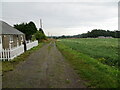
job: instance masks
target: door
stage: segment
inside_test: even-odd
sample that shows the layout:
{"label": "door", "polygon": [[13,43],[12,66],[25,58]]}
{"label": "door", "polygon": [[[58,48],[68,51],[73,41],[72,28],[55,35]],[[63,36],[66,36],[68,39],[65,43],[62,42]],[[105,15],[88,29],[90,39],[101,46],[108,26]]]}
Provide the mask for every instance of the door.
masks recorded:
{"label": "door", "polygon": [[0,36],[0,51],[2,51],[2,36]]}

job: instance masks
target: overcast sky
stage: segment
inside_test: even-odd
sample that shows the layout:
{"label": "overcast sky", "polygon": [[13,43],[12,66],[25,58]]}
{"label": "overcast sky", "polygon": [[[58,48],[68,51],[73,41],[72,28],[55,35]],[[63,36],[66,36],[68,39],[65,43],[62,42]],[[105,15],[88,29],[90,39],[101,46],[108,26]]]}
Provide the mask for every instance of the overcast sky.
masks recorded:
{"label": "overcast sky", "polygon": [[[23,0],[2,0],[2,17],[0,17],[0,20],[2,20],[10,24],[11,25],[20,23],[25,22],[34,21],[38,29],[40,27],[39,23],[39,19],[41,18],[43,22],[43,28],[45,32],[46,35],[48,35],[48,32],[53,35],[55,36],[64,35],[73,35],[77,34],[86,33],[87,31],[91,31],[93,29],[99,29],[114,30],[118,30],[118,2],[119,0],[78,0],[65,0],[67,1],[59,0],[49,0],[49,3],[48,0],[39,0],[39,3],[38,0],[26,0],[26,2],[23,2]],[[0,12],[1,14],[1,9]]]}

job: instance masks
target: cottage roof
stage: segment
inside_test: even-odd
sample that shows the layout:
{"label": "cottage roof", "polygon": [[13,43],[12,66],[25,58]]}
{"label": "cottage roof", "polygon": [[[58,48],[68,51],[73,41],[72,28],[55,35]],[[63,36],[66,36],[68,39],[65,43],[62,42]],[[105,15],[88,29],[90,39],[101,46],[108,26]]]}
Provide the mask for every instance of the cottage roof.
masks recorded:
{"label": "cottage roof", "polygon": [[4,21],[0,21],[0,34],[18,34],[16,35],[20,34],[24,34],[23,33],[16,29],[11,26],[5,22]]}

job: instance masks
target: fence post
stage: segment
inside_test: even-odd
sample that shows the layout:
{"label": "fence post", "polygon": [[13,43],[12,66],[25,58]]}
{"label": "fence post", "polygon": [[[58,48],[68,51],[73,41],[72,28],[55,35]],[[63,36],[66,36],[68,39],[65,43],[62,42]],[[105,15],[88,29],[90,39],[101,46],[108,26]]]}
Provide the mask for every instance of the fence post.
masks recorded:
{"label": "fence post", "polygon": [[10,49],[8,49],[8,62],[10,59]]}

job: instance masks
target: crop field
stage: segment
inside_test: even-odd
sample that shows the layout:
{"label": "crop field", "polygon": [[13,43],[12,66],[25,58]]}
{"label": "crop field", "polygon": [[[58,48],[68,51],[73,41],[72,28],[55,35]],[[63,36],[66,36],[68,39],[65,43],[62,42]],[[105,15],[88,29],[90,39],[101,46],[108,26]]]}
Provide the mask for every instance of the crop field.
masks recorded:
{"label": "crop field", "polygon": [[88,55],[94,58],[103,63],[114,67],[115,65],[117,68],[118,58],[118,39],[92,39],[88,38],[86,39],[82,38],[84,39],[61,39],[61,42],[65,43],[64,44],[77,51]]}
{"label": "crop field", "polygon": [[119,68],[117,64],[118,64],[118,39],[98,39],[86,38],[82,38],[80,39],[59,39],[57,43],[57,46],[58,48],[65,57],[68,62],[72,65],[74,69],[83,80],[86,80],[90,83],[86,83],[86,86],[90,87],[105,88],[114,88],[119,87],[120,79],[118,77],[120,74]]}

